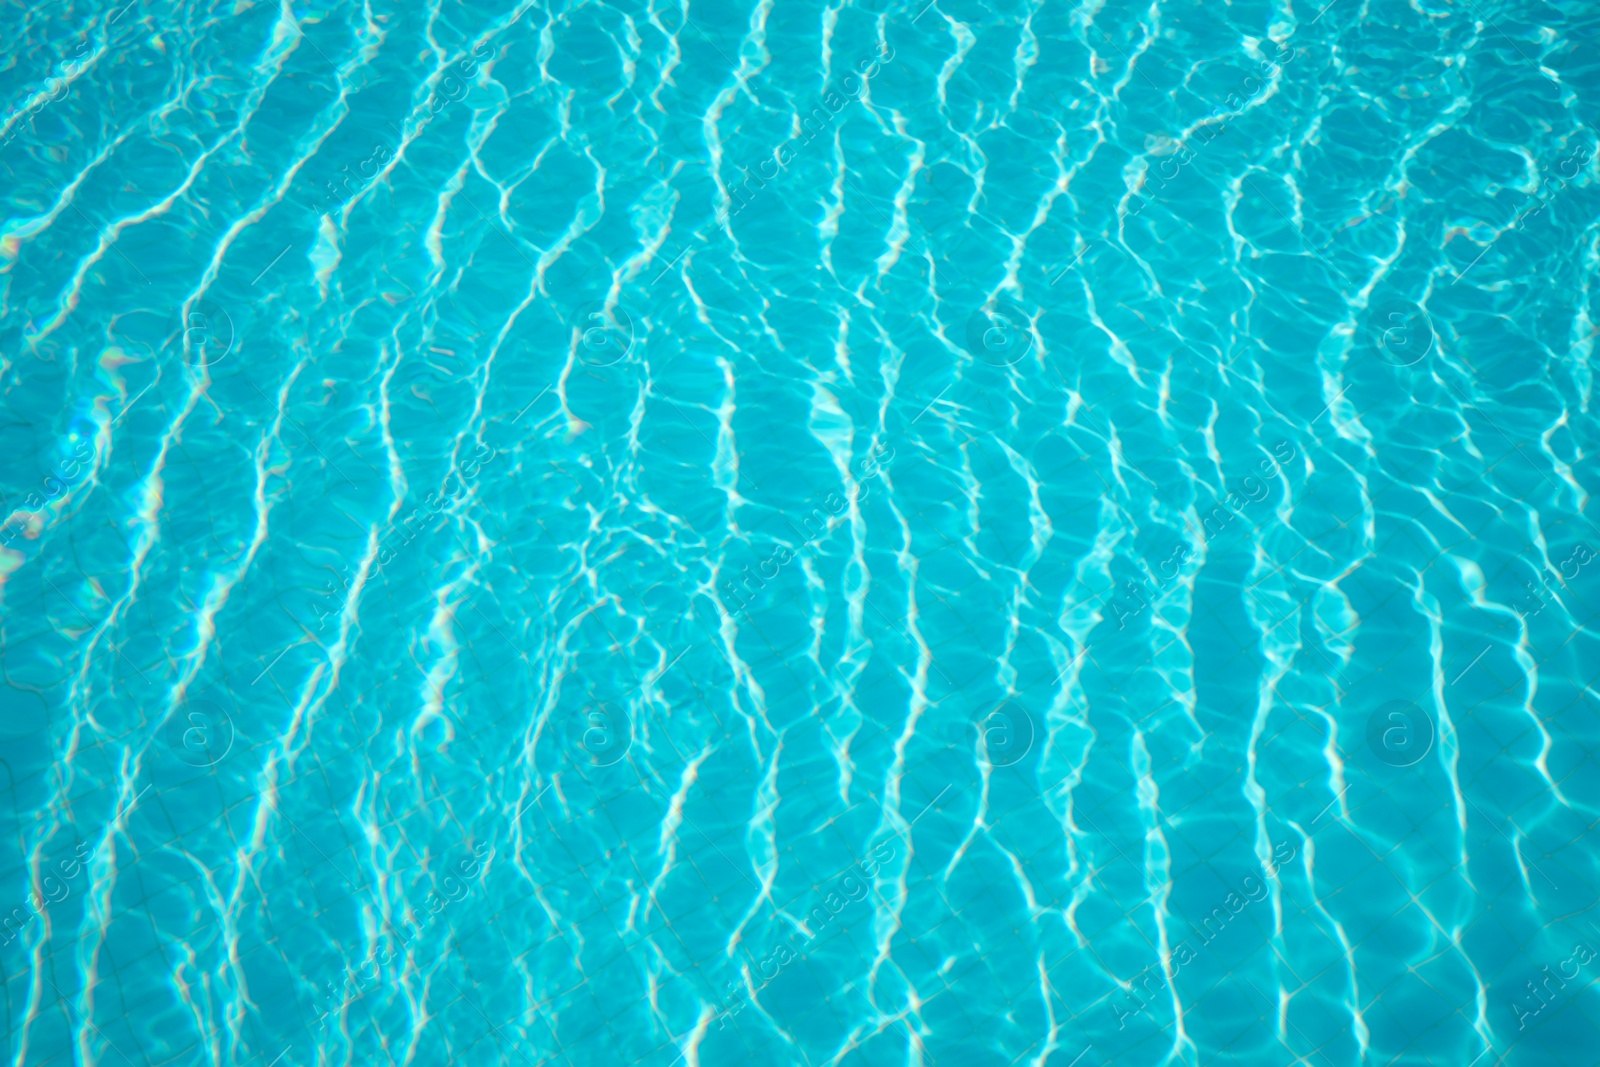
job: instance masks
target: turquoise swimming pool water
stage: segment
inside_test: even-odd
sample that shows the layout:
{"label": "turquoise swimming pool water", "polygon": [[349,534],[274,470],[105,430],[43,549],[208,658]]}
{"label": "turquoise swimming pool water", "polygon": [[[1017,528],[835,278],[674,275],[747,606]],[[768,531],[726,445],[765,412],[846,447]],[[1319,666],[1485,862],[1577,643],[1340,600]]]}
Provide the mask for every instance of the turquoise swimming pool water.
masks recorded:
{"label": "turquoise swimming pool water", "polygon": [[1597,656],[1595,309],[1600,10],[1588,3],[772,3],[96,3],[6,8],[0,122],[0,929],[6,1064],[973,1065],[1593,1065],[1600,1032]]}

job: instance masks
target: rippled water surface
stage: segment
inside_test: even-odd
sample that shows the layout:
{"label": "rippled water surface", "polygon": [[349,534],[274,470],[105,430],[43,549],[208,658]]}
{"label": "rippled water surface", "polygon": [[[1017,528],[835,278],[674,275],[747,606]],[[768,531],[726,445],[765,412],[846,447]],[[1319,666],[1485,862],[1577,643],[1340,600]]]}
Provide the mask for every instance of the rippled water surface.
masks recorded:
{"label": "rippled water surface", "polygon": [[1600,575],[1593,359],[1600,284],[1600,7],[1575,0],[1020,3],[943,0],[293,4],[78,1],[4,7],[0,100],[0,986],[6,1064],[829,1065],[1586,1065],[1600,1046],[1599,775]]}

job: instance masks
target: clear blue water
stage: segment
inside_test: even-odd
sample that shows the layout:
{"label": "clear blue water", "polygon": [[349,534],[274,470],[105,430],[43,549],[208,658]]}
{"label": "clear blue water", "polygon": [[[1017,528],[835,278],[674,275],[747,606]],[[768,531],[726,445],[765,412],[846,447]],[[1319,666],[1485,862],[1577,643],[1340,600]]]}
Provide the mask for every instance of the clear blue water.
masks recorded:
{"label": "clear blue water", "polygon": [[126,4],[6,7],[0,195],[0,964],[5,1064],[1050,1065],[1594,1064],[1600,1046],[1597,650],[1595,322],[1600,9],[1585,2],[865,4]]}

